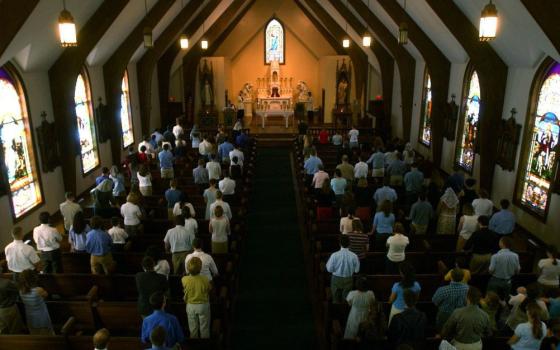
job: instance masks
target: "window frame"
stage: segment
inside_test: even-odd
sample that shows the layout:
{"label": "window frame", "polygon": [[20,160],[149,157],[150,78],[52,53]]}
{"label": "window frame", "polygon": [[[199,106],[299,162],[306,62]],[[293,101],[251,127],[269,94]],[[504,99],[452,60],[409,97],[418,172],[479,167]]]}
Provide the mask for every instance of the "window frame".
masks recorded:
{"label": "window frame", "polygon": [[480,83],[480,75],[471,62],[467,67],[463,81],[463,85],[461,105],[459,124],[456,131],[455,149],[453,163],[454,169],[461,170],[472,176],[475,168],[477,149],[476,142],[478,142],[478,134],[479,130],[477,127],[477,135],[475,135],[475,143],[473,146],[473,156],[472,167],[470,170],[461,165],[458,160],[461,149],[467,109],[467,101],[469,98],[470,87],[474,73],[478,76],[480,91],[479,112],[478,117],[479,123],[484,114],[482,94],[482,86]]}
{"label": "window frame", "polygon": [[[423,126],[425,121],[426,99],[428,90],[427,85],[428,79],[432,81],[430,73],[429,75],[429,70],[426,66],[424,73],[423,85],[422,90],[422,103],[420,113],[420,122],[419,127],[418,138],[417,142],[426,148],[430,149],[433,142],[433,136],[431,132],[431,139],[429,144],[426,144],[423,140],[423,134],[424,128]],[[433,94],[432,97],[432,109],[430,112],[430,119],[432,119],[433,107]],[[430,91],[433,91],[432,87],[430,87]]]}
{"label": "window frame", "polygon": [[[30,145],[28,144],[29,155],[33,176],[36,180],[35,181],[39,188],[40,200],[33,207],[22,214],[18,217],[16,216],[15,209],[13,202],[13,194],[11,188],[9,188],[9,183],[5,183],[8,187],[8,191],[7,195],[9,199],[9,205],[13,224],[20,222],[34,213],[45,205],[45,198],[41,174],[38,163],[38,159],[37,146],[33,136],[33,123],[29,109],[28,102],[28,94],[25,85],[21,76],[15,65],[7,61],[1,68],[5,70],[13,81],[13,85],[20,98],[20,104],[22,112],[22,118],[27,135],[26,140]],[[6,176],[7,181],[7,173]]]}
{"label": "window frame", "polygon": [[286,53],[286,27],[282,21],[278,18],[274,16],[273,16],[265,23],[263,31],[263,57],[264,63],[265,65],[269,65],[272,63],[268,62],[267,63],[266,46],[266,39],[267,39],[266,35],[267,29],[270,23],[274,20],[278,22],[282,28],[283,35],[282,39],[283,49],[283,61],[278,63],[281,65],[285,65],[287,60]]}
{"label": "window frame", "polygon": [[123,107],[121,102],[121,111],[119,111],[119,115],[121,128],[121,133],[122,149],[125,150],[130,146],[135,144],[134,121],[133,123],[132,107],[129,78],[128,71],[129,70],[125,69],[121,81],[121,99],[124,92],[122,88],[122,82],[126,77],[127,95],[127,104],[126,108],[127,108],[131,134],[132,134],[132,141],[129,145],[125,145],[124,140],[124,134],[122,128],[122,118],[121,120],[122,112]]}
{"label": "window frame", "polygon": [[[543,223],[547,222],[548,215],[552,196],[554,192],[549,189],[547,197],[546,207],[542,215],[523,204],[521,198],[525,181],[525,177],[527,172],[527,164],[529,157],[530,146],[534,132],[535,122],[540,93],[543,85],[549,75],[550,70],[554,68],[555,65],[560,64],[550,57],[546,57],[540,65],[533,79],[530,92],[522,139],[519,160],[517,167],[516,181],[514,190],[513,201],[514,205]],[[551,181],[551,189],[554,185],[554,178]]]}
{"label": "window frame", "polygon": [[[83,78],[87,98],[89,102],[88,107],[90,114],[91,118],[91,124],[93,136],[92,139],[95,143],[94,151],[95,151],[97,155],[98,163],[96,166],[84,173],[84,167],[81,146],[79,143],[79,132],[77,128],[76,129],[78,140],[79,154],[81,169],[82,178],[85,178],[100,168],[102,163],[101,160],[97,127],[97,122],[95,116],[93,105],[91,86],[89,74],[87,69],[84,65],[80,71],[79,76],[82,75],[82,80]],[[74,92],[72,96],[73,104],[73,115],[75,119],[73,123],[77,123],[77,118],[75,96],[75,90],[76,84],[74,84]],[[78,77],[77,75],[75,82],[77,82]]]}

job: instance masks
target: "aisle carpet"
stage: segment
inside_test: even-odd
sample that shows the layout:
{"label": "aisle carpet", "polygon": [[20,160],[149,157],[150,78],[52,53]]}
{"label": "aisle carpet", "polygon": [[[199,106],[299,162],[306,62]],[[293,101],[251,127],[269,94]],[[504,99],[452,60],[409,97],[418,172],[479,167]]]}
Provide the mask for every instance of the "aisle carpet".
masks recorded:
{"label": "aisle carpet", "polygon": [[303,253],[298,224],[295,198],[289,153],[290,148],[259,148],[257,154],[253,188],[250,198],[247,233],[241,258],[239,292],[236,307],[232,338],[234,349],[257,349],[261,350],[280,349],[287,350],[316,348],[312,310],[305,271]]}

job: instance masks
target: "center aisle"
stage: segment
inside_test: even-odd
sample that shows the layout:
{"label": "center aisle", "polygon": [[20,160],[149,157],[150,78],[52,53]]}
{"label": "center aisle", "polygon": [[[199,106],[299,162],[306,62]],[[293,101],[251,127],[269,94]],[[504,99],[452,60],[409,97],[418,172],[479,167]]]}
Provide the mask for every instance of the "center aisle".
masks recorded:
{"label": "center aisle", "polygon": [[248,215],[247,233],[241,258],[239,290],[235,311],[232,339],[234,349],[316,349],[312,308],[309,296],[302,244],[299,231],[293,181],[288,148],[259,148],[257,153],[255,171]]}

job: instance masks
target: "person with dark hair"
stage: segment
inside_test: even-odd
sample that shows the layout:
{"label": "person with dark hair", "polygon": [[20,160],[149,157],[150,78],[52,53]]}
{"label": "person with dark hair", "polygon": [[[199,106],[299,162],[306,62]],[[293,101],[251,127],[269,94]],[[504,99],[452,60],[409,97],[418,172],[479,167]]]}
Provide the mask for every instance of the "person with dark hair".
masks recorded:
{"label": "person with dark hair", "polygon": [[548,245],[546,251],[547,258],[539,260],[538,265],[540,272],[538,280],[539,284],[541,284],[545,290],[557,289],[559,287],[560,265],[560,257],[557,248],[552,245]]}
{"label": "person with dark hair", "polygon": [[387,200],[382,202],[379,208],[379,210],[374,216],[373,222],[370,234],[375,234],[375,249],[379,250],[385,248],[386,241],[389,236],[393,233],[393,228],[395,221],[395,216],[392,212],[392,203]]}
{"label": "person with dark hair", "polygon": [[387,172],[390,179],[390,185],[393,187],[397,187],[401,188],[403,185],[403,177],[407,170],[407,164],[404,162],[402,153],[396,153],[396,159],[392,162],[391,162],[387,168]]}
{"label": "person with dark hair", "polygon": [[48,212],[41,212],[39,216],[40,225],[33,229],[33,239],[36,244],[37,249],[40,253],[40,257],[43,264],[43,273],[61,273],[62,271],[61,255],[60,250],[60,242],[62,241],[62,237],[56,228],[52,227],[50,221],[51,217]]}
{"label": "person with dark hair", "polygon": [[352,287],[353,279],[353,275],[359,272],[360,268],[360,263],[357,255],[349,250],[350,241],[348,235],[341,235],[340,240],[341,249],[330,256],[326,265],[326,269],[331,275],[331,291],[333,303],[340,303],[346,298]]}
{"label": "person with dark hair", "polygon": [[222,174],[221,173],[221,165],[216,158],[216,154],[209,154],[209,162],[206,163],[206,168],[208,171],[208,175],[210,180],[215,179],[213,180],[219,181],[220,178]]}
{"label": "person with dark hair", "polygon": [[175,144],[176,140],[177,140],[180,138],[184,137],[184,133],[178,133],[178,136],[175,136],[174,132],[173,134],[173,130],[174,126],[171,124],[169,124],[166,129],[163,135],[164,142],[167,142],[171,144]]}
{"label": "person with dark hair", "polygon": [[478,218],[479,216],[475,214],[471,204],[466,202],[462,207],[463,214],[460,218],[457,230],[459,236],[457,240],[456,249],[457,253],[458,252],[462,251],[465,244],[470,238],[474,232],[478,229]]}
{"label": "person with dark hair", "polygon": [[495,233],[488,229],[489,218],[485,216],[479,216],[477,220],[478,222],[478,230],[474,232],[465,244],[463,249],[466,251],[472,251],[472,256],[470,262],[469,268],[472,274],[479,274],[486,273],[490,264],[491,256],[497,249],[497,237]]}
{"label": "person with dark hair", "polygon": [[335,202],[335,196],[332,190],[328,181],[324,181],[321,188],[315,190],[314,197],[316,205],[316,221],[325,221],[331,219],[334,215],[333,203]]}
{"label": "person with dark hair", "polygon": [[58,206],[63,217],[65,230],[68,232],[72,226],[75,214],[82,211],[81,206],[75,202],[75,195],[71,192],[66,192],[65,195],[66,200]]}
{"label": "person with dark hair", "polygon": [[247,148],[247,147],[249,144],[249,138],[245,131],[244,132],[243,128],[237,136],[235,142],[236,140],[236,145],[243,149]]}
{"label": "person with dark hair", "polygon": [[212,215],[211,210],[211,206],[216,200],[216,194],[218,190],[216,189],[217,181],[214,179],[210,179],[209,182],[209,187],[204,190],[203,195],[205,203],[206,203],[205,220],[210,220],[210,219]]}
{"label": "person with dark hair", "polygon": [[322,160],[316,155],[316,151],[312,148],[310,155],[310,157],[305,160],[304,164],[304,168],[306,176],[309,178],[309,183],[311,183],[311,181],[315,173],[317,173],[320,169],[319,170],[319,165],[323,166]]}
{"label": "person with dark hair", "polygon": [[186,256],[185,261],[185,271],[189,272],[187,268],[188,263],[192,258],[196,257],[200,259],[202,264],[201,267],[200,275],[207,277],[211,283],[213,278],[218,275],[218,269],[214,260],[211,255],[208,254],[203,251],[203,241],[199,238],[194,238],[192,245],[194,249],[194,252]]}
{"label": "person with dark hair", "polygon": [[223,210],[225,216],[230,220],[232,219],[232,212],[231,208],[229,204],[223,200],[223,194],[220,190],[216,190],[216,198],[214,202],[210,205],[210,209],[211,217],[212,219],[214,216],[215,209],[217,206],[221,206]]}
{"label": "person with dark hair", "polygon": [[333,190],[337,203],[337,206],[340,207],[340,203],[347,189],[347,181],[346,179],[342,177],[342,172],[338,169],[336,169],[334,173],[334,178],[331,179],[330,182],[331,189]]}
{"label": "person with dark hair", "polygon": [[492,215],[494,204],[489,198],[488,192],[484,189],[480,189],[479,193],[479,197],[472,201],[472,205],[476,215],[483,216],[491,217]]}
{"label": "person with dark hair", "polygon": [[436,329],[440,331],[447,320],[455,309],[465,306],[466,302],[466,297],[469,287],[467,284],[462,283],[464,275],[462,270],[459,268],[454,268],[451,272],[451,277],[452,279],[449,285],[439,287],[434,294],[431,301],[439,308],[436,317]]}
{"label": "person with dark hair", "polygon": [[107,350],[110,339],[110,332],[105,328],[103,328],[99,330],[93,335],[93,339],[94,350]]}
{"label": "person with dark hair", "polygon": [[394,203],[397,201],[398,197],[397,193],[393,188],[389,186],[389,180],[385,179],[384,182],[383,186],[377,189],[374,194],[373,198],[378,208],[379,208],[384,201],[388,201],[392,203]]}
{"label": "person with dark hair", "polygon": [[[349,162],[348,157],[347,155],[343,155],[341,159],[341,163],[337,165],[336,170],[340,170],[342,177],[346,179],[349,186],[351,186],[351,185],[354,180],[354,168]],[[366,175],[367,177],[367,172]]]}
{"label": "person with dark hair", "polygon": [[164,327],[158,326],[154,328],[150,334],[150,342],[152,346],[149,350],[170,350],[170,348],[166,347],[165,348],[166,334]]}
{"label": "person with dark hair", "polygon": [[[458,269],[462,271],[463,273],[463,277],[461,281],[463,283],[467,285],[471,278],[471,273],[468,267],[467,261],[465,256],[461,255],[457,255],[455,259],[454,266],[451,270],[447,271],[447,272],[444,277],[444,280],[448,282],[452,281],[452,272],[454,269]],[[444,271],[448,268],[445,265],[445,268],[441,270]]]}
{"label": "person with dark hair", "polygon": [[143,215],[142,211],[136,201],[137,196],[128,194],[126,203],[122,204],[120,209],[120,213],[124,219],[124,223],[125,229],[129,237],[133,238],[140,234],[142,230],[142,223]]}
{"label": "person with dark hair", "polygon": [[230,161],[233,165],[235,156],[237,159],[234,164],[238,164],[242,169],[244,164],[245,159],[244,157],[244,153],[239,145],[234,145],[234,148],[231,152],[230,150],[229,154]]}
{"label": "person with dark hair", "polygon": [[542,291],[538,283],[532,283],[525,287],[521,287],[517,288],[517,294],[509,298],[508,304],[512,306],[512,308],[506,321],[506,324],[513,332],[520,323],[527,322],[527,306],[534,303],[540,307],[540,314],[539,316],[541,320],[545,321],[549,320],[550,316],[545,302],[542,298]]}
{"label": "person with dark hair", "polygon": [[110,180],[110,171],[108,167],[104,167],[103,166],[101,175],[96,178],[95,183],[96,186],[100,184],[104,181],[106,180]]}
{"label": "person with dark hair", "polygon": [[416,350],[423,349],[426,337],[425,330],[427,323],[427,318],[426,314],[415,307],[419,296],[410,289],[405,289],[403,293],[403,297],[407,308],[401,313],[394,315],[388,330],[388,338],[389,342],[394,348],[398,348],[403,345],[408,345]]}
{"label": "person with dark hair", "polygon": [[235,199],[235,197],[236,181],[230,178],[229,172],[227,169],[223,171],[223,179],[218,182],[218,187],[221,192],[222,192],[224,200],[228,202],[233,202]]}
{"label": "person with dark hair", "polygon": [[153,313],[143,319],[141,334],[141,341],[147,343],[150,339],[150,335],[153,329],[160,326],[164,329],[167,335],[165,343],[166,347],[174,347],[184,342],[185,337],[181,326],[177,318],[173,315],[165,311],[166,301],[166,297],[162,291],[153,293],[150,297],[149,301],[153,309]]}
{"label": "person with dark hair", "polygon": [[434,212],[433,208],[430,203],[427,199],[425,193],[421,192],[418,195],[418,200],[412,206],[410,211],[409,218],[411,221],[411,232],[418,235],[422,235],[426,234],[428,227],[430,222],[434,216]]}
{"label": "person with dark hair", "polygon": [[25,328],[23,324],[21,316],[17,306],[18,296],[18,287],[11,279],[0,278],[0,335],[7,334],[20,334],[24,332]]}
{"label": "person with dark hair", "polygon": [[160,163],[161,177],[163,179],[174,179],[174,161],[175,159],[170,146],[167,142],[163,146],[163,150],[159,152],[158,157]]}
{"label": "person with dark hair", "polygon": [[17,280],[17,275],[26,270],[39,270],[41,266],[40,258],[33,247],[23,242],[24,233],[20,226],[15,226],[12,230],[13,241],[6,246],[4,250],[8,268],[14,275],[14,280]]}
{"label": "person with dark hair", "polygon": [[85,252],[85,249],[87,234],[89,232],[90,228],[85,219],[85,214],[81,211],[75,214],[73,220],[72,226],[70,228],[69,233],[68,240],[70,244],[70,251],[78,253],[79,252]]}
{"label": "person with dark hair", "polygon": [[92,274],[99,274],[100,267],[106,275],[110,274],[114,268],[114,263],[111,251],[112,247],[112,240],[110,236],[102,227],[102,219],[97,216],[93,216],[90,221],[91,230],[88,233],[86,239],[86,251],[91,255],[90,260],[91,270]]}
{"label": "person with dark hair", "polygon": [[224,209],[219,204],[214,208],[212,217],[209,223],[209,233],[212,235],[211,240],[211,250],[213,254],[224,254],[228,253],[228,237],[231,233],[230,224],[229,219],[224,214]]}
{"label": "person with dark hair", "polygon": [[172,179],[169,183],[169,189],[166,190],[164,194],[165,199],[166,199],[168,211],[168,219],[172,220],[174,216],[174,215],[173,211],[176,203],[180,202],[183,196],[183,194],[181,190],[177,189],[177,181],[176,179]]}
{"label": "person with dark hair", "polygon": [[322,163],[316,166],[317,170],[313,175],[311,183],[311,186],[316,190],[320,190],[322,187],[324,182],[329,182],[329,177],[328,173],[324,171],[324,167]]}
{"label": "person with dark hair", "polygon": [[352,228],[351,232],[347,232],[346,234],[349,238],[350,241],[349,250],[357,255],[361,262],[366,258],[369,248],[369,237],[363,230],[363,226],[361,221],[357,218],[352,220]]}
{"label": "person with dark hair", "polygon": [[218,159],[222,164],[229,165],[230,163],[229,153],[234,150],[234,147],[229,138],[226,138],[224,142],[223,142],[218,146],[218,150],[217,155],[218,155]]}
{"label": "person with dark hair", "polygon": [[169,263],[166,259],[164,255],[164,251],[161,245],[152,245],[147,248],[145,252],[145,256],[152,258],[155,263],[154,271],[168,278],[169,274],[170,274],[171,270]]}
{"label": "person with dark hair", "polygon": [[353,170],[354,178],[356,179],[365,178],[367,179],[369,172],[369,168],[367,163],[363,161],[363,157],[360,153],[358,156],[358,162],[354,165]]}
{"label": "person with dark hair", "polygon": [[174,221],[175,225],[174,228],[168,230],[163,240],[167,251],[172,252],[172,261],[174,274],[181,274],[183,271],[183,263],[186,257],[192,250],[192,241],[194,240],[195,236],[194,232],[187,230],[184,225],[185,221],[184,216],[181,215],[175,216]]}
{"label": "person with dark hair", "polygon": [[241,164],[239,164],[239,159],[237,156],[233,156],[232,158],[231,156],[231,162],[229,168],[230,177],[234,180],[236,181],[241,179],[243,175],[243,168]]}
{"label": "person with dark hair", "polygon": [[547,335],[542,341],[539,350],[557,350],[558,345],[560,345],[560,319],[551,319],[548,324],[548,330]]}
{"label": "person with dark hair", "polygon": [[405,259],[405,251],[406,247],[409,243],[409,240],[406,234],[404,226],[400,222],[395,223],[392,235],[386,240],[387,252],[385,262],[385,273],[390,274],[399,274],[399,266]]}
{"label": "person with dark hair", "polygon": [[135,277],[136,284],[138,295],[138,308],[139,314],[143,317],[150,315],[153,311],[149,301],[151,295],[157,292],[166,292],[168,289],[168,282],[165,276],[159,274],[154,271],[155,262],[151,257],[145,256],[142,261],[143,272],[138,272]]}
{"label": "person with dark hair", "polygon": [[491,257],[489,269],[489,273],[492,275],[487,286],[487,290],[495,291],[502,299],[505,299],[511,291],[511,280],[513,276],[519,273],[521,268],[520,266],[518,254],[511,251],[512,241],[511,237],[502,237],[499,242],[500,250]]}
{"label": "person with dark hair", "polygon": [[20,274],[18,279],[19,289],[19,296],[24,306],[27,326],[31,335],[54,335],[53,325],[46,305],[45,300],[48,296],[47,291],[39,286],[38,273],[32,270],[25,270]]}
{"label": "person with dark hair", "polygon": [[[464,186],[461,198],[461,213],[463,213],[464,207],[466,204],[470,204],[472,207],[472,202],[479,197],[477,192],[476,191],[475,186],[477,181],[473,178],[469,178],[465,180]],[[473,211],[474,213],[474,208]]]}
{"label": "person with dark hair", "polygon": [[122,252],[126,243],[127,239],[129,238],[128,234],[122,226],[122,221],[120,217],[114,216],[116,217],[111,218],[111,228],[107,231],[112,240],[112,250],[115,252]]}
{"label": "person with dark hair", "polygon": [[510,202],[506,199],[502,199],[500,202],[501,210],[493,214],[490,220],[489,224],[489,228],[493,231],[500,235],[511,235],[515,227],[516,222],[516,218],[514,214],[509,210]]}
{"label": "person with dark hair", "polygon": [[210,314],[209,294],[212,286],[207,277],[200,274],[202,267],[202,260],[197,257],[193,257],[186,263],[188,275],[183,277],[181,280],[184,292],[184,300],[186,304],[186,310],[190,334],[190,338],[210,338],[210,323],[211,319]]}
{"label": "person with dark hair", "polygon": [[527,306],[527,312],[528,322],[520,324],[515,328],[514,335],[509,339],[508,343],[511,347],[512,350],[537,350],[540,348],[541,342],[547,334],[547,328],[545,323],[541,321],[540,314],[540,307],[536,304],[532,303]]}
{"label": "person with dark hair", "polygon": [[408,207],[409,206],[416,201],[416,197],[423,192],[424,176],[422,172],[418,170],[418,167],[417,163],[412,163],[410,171],[404,175],[403,181],[405,188],[405,201]]}
{"label": "person with dark hair", "polygon": [[208,171],[205,166],[206,164],[205,160],[201,158],[201,159],[198,160],[198,165],[197,167],[193,169],[193,173],[194,183],[200,187],[202,192],[205,189],[209,182],[209,178]]}
{"label": "person with dark hair", "polygon": [[385,156],[383,152],[382,151],[382,147],[377,147],[376,151],[372,154],[366,162],[366,164],[371,165],[372,170],[371,175],[372,173],[372,177],[379,179],[384,177],[385,173]]}
{"label": "person with dark hair", "polygon": [[392,287],[391,294],[388,302],[393,304],[392,305],[389,317],[389,326],[391,323],[391,319],[396,315],[404,311],[406,307],[404,299],[404,291],[409,290],[418,295],[421,290],[421,286],[416,280],[415,270],[413,266],[409,263],[405,261],[399,265],[401,280],[400,282],[396,282]]}
{"label": "person with dark hair", "polygon": [[147,165],[142,164],[144,165],[141,165],[137,174],[137,177],[139,181],[139,189],[140,193],[144,196],[151,196],[152,194],[152,178],[151,173]]}
{"label": "person with dark hair", "polygon": [[481,294],[477,287],[470,286],[467,295],[467,305],[455,310],[444,325],[440,334],[442,338],[449,340],[459,350],[468,350],[472,349],[477,350],[482,350],[482,338],[491,335],[491,325],[488,315],[479,306]]}
{"label": "person with dark hair", "polygon": [[353,231],[353,221],[357,219],[358,221],[359,219],[355,217],[355,211],[353,208],[349,208],[351,209],[347,210],[347,215],[340,218],[340,222],[339,226],[340,230],[340,233],[345,234],[346,234]]}
{"label": "person with dark hair", "polygon": [[344,339],[354,339],[358,334],[360,324],[367,319],[369,311],[376,299],[374,293],[370,290],[367,289],[367,282],[364,276],[356,279],[356,289],[348,293],[346,300],[351,307],[346,324],[344,335]]}

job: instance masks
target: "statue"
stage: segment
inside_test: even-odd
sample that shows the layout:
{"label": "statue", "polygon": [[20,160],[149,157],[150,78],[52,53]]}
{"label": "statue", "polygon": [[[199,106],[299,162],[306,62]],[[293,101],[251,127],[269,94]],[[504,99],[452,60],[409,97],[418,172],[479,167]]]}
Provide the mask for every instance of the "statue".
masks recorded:
{"label": "statue", "polygon": [[109,110],[107,105],[103,104],[101,96],[98,100],[99,104],[95,110],[95,119],[97,126],[98,139],[100,143],[104,143],[109,140],[111,136],[110,134],[111,124],[109,121],[111,117],[111,114]]}
{"label": "statue", "polygon": [[511,116],[508,120],[503,119],[500,124],[498,130],[498,134],[497,157],[496,161],[504,170],[513,171],[515,167],[515,163],[517,152],[517,146],[519,145],[521,130],[521,125],[517,124],[514,117],[517,112],[514,107],[511,111]]}
{"label": "statue", "polygon": [[451,141],[455,141],[455,135],[456,125],[458,117],[458,106],[455,102],[455,96],[453,93],[451,96],[452,100],[449,103],[445,104],[444,115],[444,136],[447,140]]}
{"label": "statue", "polygon": [[341,65],[337,61],[336,80],[336,110],[341,111],[345,111],[349,109],[349,100],[351,83],[352,69],[351,65],[347,65],[344,58]]}
{"label": "statue", "polygon": [[241,89],[241,93],[243,100],[248,102],[252,101],[253,93],[253,89],[252,91],[253,86],[249,83],[245,83],[242,90]]}
{"label": "statue", "polygon": [[214,106],[213,80],[213,68],[211,62],[209,68],[207,60],[204,60],[204,62],[201,66],[201,68],[199,71],[199,75],[201,91],[201,99],[202,105],[205,110],[212,109]]}
{"label": "statue", "polygon": [[60,158],[60,151],[57,134],[57,131],[55,123],[49,123],[46,119],[47,114],[43,111],[41,114],[42,121],[40,126],[36,128],[38,139],[41,163],[42,168],[44,173],[52,172],[56,167],[61,165]]}
{"label": "statue", "polygon": [[296,86],[296,89],[298,93],[298,102],[308,102],[309,98],[309,93],[310,91],[307,85],[304,81],[300,80]]}

